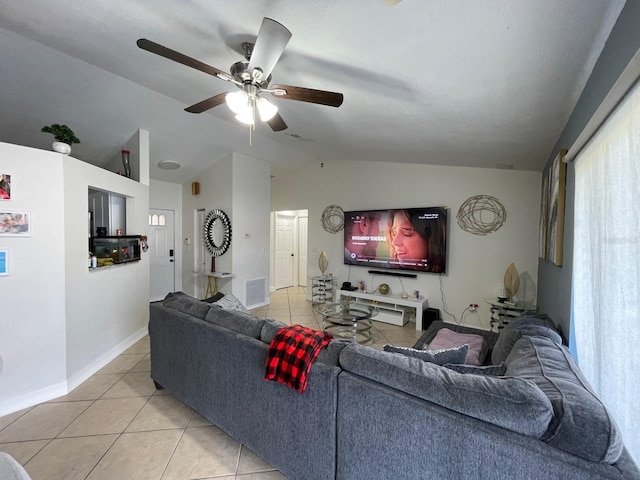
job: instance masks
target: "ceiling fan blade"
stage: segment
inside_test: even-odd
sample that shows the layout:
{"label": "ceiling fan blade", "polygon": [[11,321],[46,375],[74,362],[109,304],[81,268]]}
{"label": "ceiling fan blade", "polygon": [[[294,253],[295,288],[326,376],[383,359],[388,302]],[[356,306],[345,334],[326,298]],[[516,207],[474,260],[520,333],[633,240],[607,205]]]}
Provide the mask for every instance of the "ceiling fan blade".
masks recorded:
{"label": "ceiling fan blade", "polygon": [[163,46],[147,39],[139,39],[137,42],[138,47],[142,49],[182,64],[209,74],[225,80],[232,78],[229,74],[209,65],[178,52]]}
{"label": "ceiling fan blade", "polygon": [[260,28],[258,35],[249,60],[248,72],[252,73],[256,67],[262,70],[262,80],[267,79],[283,52],[285,47],[292,36],[291,32],[281,24],[269,18],[265,17]]}
{"label": "ceiling fan blade", "polygon": [[286,85],[274,85],[270,87],[272,95],[281,98],[325,105],[335,107],[339,107],[343,102],[344,97],[342,93],[338,93]]}
{"label": "ceiling fan blade", "polygon": [[273,117],[269,120],[267,122],[271,128],[274,132],[282,131],[288,128],[287,124],[284,121],[281,116],[277,113],[276,113],[274,117]]}
{"label": "ceiling fan blade", "polygon": [[185,108],[185,111],[192,113],[201,113],[224,103],[225,102],[225,98],[228,92],[224,92],[209,98],[193,105],[189,107]]}

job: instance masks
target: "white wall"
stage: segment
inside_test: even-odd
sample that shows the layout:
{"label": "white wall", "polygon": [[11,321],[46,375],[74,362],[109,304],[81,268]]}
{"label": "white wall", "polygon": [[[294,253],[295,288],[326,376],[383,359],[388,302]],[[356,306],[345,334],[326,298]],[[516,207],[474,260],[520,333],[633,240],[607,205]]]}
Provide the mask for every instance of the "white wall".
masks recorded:
{"label": "white wall", "polygon": [[[183,238],[193,238],[198,229],[194,223],[195,213],[198,209],[204,209],[206,214],[213,209],[223,210],[229,217],[232,230],[231,245],[228,251],[216,259],[216,271],[232,272],[235,276],[232,280],[218,280],[219,290],[225,293],[232,293],[242,301],[245,301],[245,280],[265,276],[268,290],[269,272],[269,250],[270,168],[267,162],[234,152],[183,185],[183,215],[182,228]],[[193,273],[194,251],[193,246],[187,246],[182,242],[183,265],[182,270],[183,290],[188,293],[195,292],[195,281],[206,281],[202,275]],[[195,196],[191,194],[191,181],[200,182],[200,194]],[[210,256],[207,251],[205,265],[208,271],[210,264]]]}
{"label": "white wall", "polygon": [[[145,185],[149,185],[150,181],[149,176],[149,133],[147,130],[139,129],[126,144],[122,146],[122,149],[128,149],[130,153],[131,178]],[[115,173],[120,172],[124,173],[124,166],[122,160],[122,154],[119,150],[114,156],[103,168]]]}
{"label": "white wall", "polygon": [[107,363],[128,344],[145,334],[148,320],[149,278],[149,257],[143,253],[141,261],[117,266],[89,271],[87,267],[87,231],[88,191],[89,187],[105,190],[127,197],[127,235],[148,235],[149,187],[127,178],[70,157],[64,157],[64,187],[66,291],[67,359],[67,376],[72,389],[86,379],[100,366]]}
{"label": "white wall", "polygon": [[[65,285],[64,281],[65,217],[63,191],[63,156],[57,153],[0,143],[0,172],[12,175],[11,201],[0,201],[0,210],[30,213],[31,237],[0,237],[0,248],[9,252],[10,276],[0,276],[0,354],[3,366],[0,371],[0,416],[13,411],[12,404],[24,404],[26,398],[47,399],[66,392],[66,376]],[[88,231],[86,211],[81,218],[86,249]],[[87,270],[87,254],[83,265]]]}
{"label": "white wall", "polygon": [[266,162],[237,153],[233,153],[233,210],[232,227],[234,234],[232,238],[232,271],[235,275],[233,282],[233,294],[247,305],[245,288],[246,280],[265,277],[265,299],[268,299],[269,285],[270,217],[270,165]]}
{"label": "white wall", "polygon": [[[510,263],[514,263],[520,274],[527,272],[534,281],[537,277],[539,201],[541,176],[540,172],[532,172],[351,161],[344,160],[320,162],[304,167],[285,177],[278,177],[272,180],[272,211],[309,209],[309,245],[308,276],[320,275],[317,260],[320,253],[326,251],[330,261],[328,271],[338,276],[338,282],[365,280],[368,289],[387,282],[395,293],[402,289],[399,279],[392,277],[372,277],[365,267],[348,267],[343,264],[343,232],[330,234],[323,230],[320,223],[321,214],[327,206],[335,204],[346,210],[439,206],[449,207],[449,229],[447,274],[418,274],[417,280],[403,279],[404,289],[411,292],[416,289],[426,296],[430,306],[439,309],[444,320],[453,321],[444,311],[440,284],[441,280],[447,308],[459,321],[464,309],[471,303],[480,304],[479,315],[467,314],[464,319],[465,325],[489,327],[489,311],[484,299],[496,296],[496,287],[503,283],[504,274]],[[507,221],[498,231],[485,236],[478,236],[463,231],[456,222],[456,215],[461,204],[469,197],[480,194],[493,195],[506,207]]]}
{"label": "white wall", "polygon": [[68,392],[144,335],[148,319],[148,293],[149,285],[148,260],[144,255],[140,262],[92,271],[88,270],[88,187],[112,191],[127,196],[127,233],[147,234],[148,202],[148,187],[73,158],[56,153],[0,143],[0,172],[12,174],[12,200],[0,202],[0,210],[29,212],[33,231],[30,237],[0,237],[0,249],[10,250],[11,276],[0,277],[0,354],[3,358],[0,374],[0,416]]}
{"label": "white wall", "polygon": [[[233,232],[234,223],[232,209],[233,197],[232,199],[233,156],[226,157],[184,184],[182,191],[183,216],[182,221],[182,237],[191,239],[191,245],[186,245],[182,242],[183,263],[182,268],[182,285],[185,292],[193,295],[197,290],[196,285],[202,285],[207,280],[202,274],[194,273],[194,237],[200,229],[196,228],[194,220],[196,211],[203,208],[207,214],[211,209],[218,209],[224,211],[230,218]],[[216,271],[232,271],[232,257],[235,241],[232,233],[231,246],[225,254],[216,258]],[[225,281],[219,283],[220,290],[226,293],[232,293],[232,283]],[[191,187],[192,180],[200,183],[200,195],[192,195]],[[205,267],[210,270],[210,256],[207,251]]]}

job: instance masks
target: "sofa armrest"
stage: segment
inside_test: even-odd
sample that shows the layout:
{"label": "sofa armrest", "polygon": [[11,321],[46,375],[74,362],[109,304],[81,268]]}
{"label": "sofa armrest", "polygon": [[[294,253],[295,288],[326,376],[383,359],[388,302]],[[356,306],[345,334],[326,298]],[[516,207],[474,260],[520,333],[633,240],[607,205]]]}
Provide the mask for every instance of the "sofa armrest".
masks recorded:
{"label": "sofa armrest", "polygon": [[0,452],[0,479],[7,480],[31,480],[31,478],[23,467],[12,457],[8,454],[4,452]]}

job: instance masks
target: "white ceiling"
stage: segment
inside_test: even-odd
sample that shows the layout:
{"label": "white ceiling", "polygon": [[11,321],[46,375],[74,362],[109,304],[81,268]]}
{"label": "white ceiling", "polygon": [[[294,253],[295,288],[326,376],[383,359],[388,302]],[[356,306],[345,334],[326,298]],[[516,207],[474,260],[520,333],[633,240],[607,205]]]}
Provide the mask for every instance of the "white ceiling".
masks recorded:
{"label": "white ceiling", "polygon": [[[151,131],[152,179],[183,183],[232,151],[268,160],[275,176],[317,160],[368,160],[482,167],[513,165],[515,169],[541,170],[562,131],[625,0],[405,0],[391,7],[386,0],[189,0],[56,0],[0,0],[0,141],[47,149],[53,137],[39,131],[44,124],[61,123],[69,125],[83,142],[74,146],[72,155],[100,166],[115,156],[139,127]],[[248,128],[236,122],[225,104],[200,115],[183,112],[183,108],[221,92],[235,90],[234,85],[137,48],[136,40],[144,37],[228,72],[231,64],[242,59],[240,42],[255,39],[263,17],[271,17],[290,29],[293,35],[273,73],[273,82],[344,93],[345,100],[340,109],[275,98],[289,129],[278,133],[259,123],[250,146]],[[183,167],[170,173],[156,168],[160,160],[177,160]]]}

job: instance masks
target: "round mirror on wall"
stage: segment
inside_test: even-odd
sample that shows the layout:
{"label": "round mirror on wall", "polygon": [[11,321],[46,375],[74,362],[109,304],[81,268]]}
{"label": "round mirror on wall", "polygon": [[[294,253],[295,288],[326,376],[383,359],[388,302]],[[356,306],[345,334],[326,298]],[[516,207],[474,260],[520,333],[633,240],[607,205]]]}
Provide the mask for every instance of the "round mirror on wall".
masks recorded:
{"label": "round mirror on wall", "polygon": [[226,252],[230,246],[231,236],[231,225],[228,217],[222,210],[214,209],[208,213],[205,219],[203,229],[204,242],[207,249],[213,256],[220,256]]}

